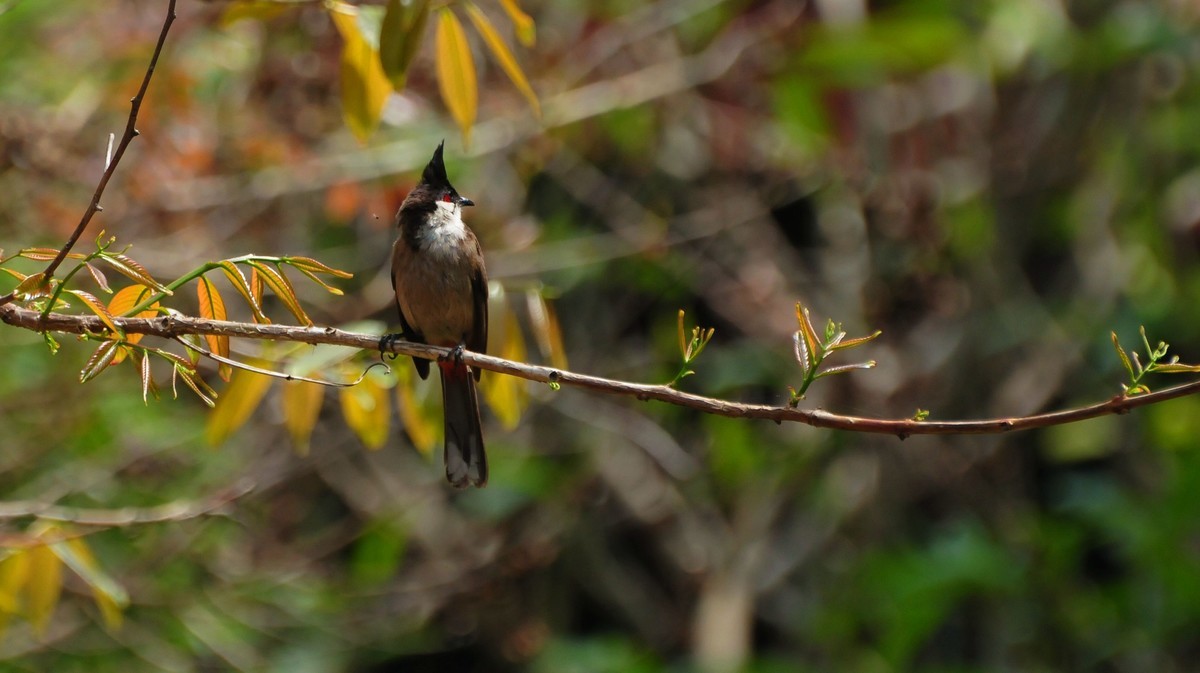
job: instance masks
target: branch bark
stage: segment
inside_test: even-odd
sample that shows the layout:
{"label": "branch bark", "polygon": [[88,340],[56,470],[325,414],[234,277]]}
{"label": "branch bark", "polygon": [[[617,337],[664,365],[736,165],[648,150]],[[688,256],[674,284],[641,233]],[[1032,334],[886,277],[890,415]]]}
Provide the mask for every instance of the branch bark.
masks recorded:
{"label": "branch bark", "polygon": [[[895,435],[902,439],[912,435],[948,435],[993,434],[1066,424],[1112,414],[1126,414],[1132,409],[1200,392],[1200,380],[1136,396],[1119,395],[1095,404],[1029,416],[953,421],[872,418],[837,414],[819,409],[805,409],[734,402],[683,392],[667,386],[614,380],[464,351],[462,360],[474,367],[543,383],[567,385],[601,393],[669,403],[720,416],[800,423],[822,428]],[[339,345],[368,350],[377,350],[380,336],[345,331],[331,327],[309,327],[210,320],[191,317],[166,316],[154,318],[114,318],[115,324],[126,332],[173,339],[185,335],[219,335],[243,338]],[[0,322],[38,332],[49,331],[78,334],[104,334],[108,330],[97,316],[50,313],[43,318],[39,312],[9,304],[0,306]],[[447,348],[403,341],[391,343],[391,352],[433,360],[451,353]]]}

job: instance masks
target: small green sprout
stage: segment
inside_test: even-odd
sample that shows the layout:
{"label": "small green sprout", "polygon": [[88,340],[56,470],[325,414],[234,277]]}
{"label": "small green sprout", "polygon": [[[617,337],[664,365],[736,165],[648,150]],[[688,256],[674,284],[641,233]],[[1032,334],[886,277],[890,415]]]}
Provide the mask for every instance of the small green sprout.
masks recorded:
{"label": "small green sprout", "polygon": [[683,378],[696,373],[688,367],[701,353],[714,335],[715,328],[704,329],[698,326],[692,328],[690,340],[687,338],[684,323],[685,311],[680,308],[677,319],[677,327],[680,351],[682,359],[682,364],[679,371],[667,387],[675,387]]}
{"label": "small green sprout", "polygon": [[799,302],[796,305],[796,314],[800,329],[793,334],[794,354],[804,373],[804,378],[798,390],[789,386],[790,399],[789,406],[794,407],[799,404],[811,384],[816,380],[825,376],[857,370],[874,368],[876,364],[875,360],[839,366],[821,370],[824,360],[836,351],[859,346],[879,336],[882,332],[878,330],[867,336],[846,340],[846,332],[842,330],[841,324],[828,319],[823,337],[819,337],[812,323],[808,309]]}
{"label": "small green sprout", "polygon": [[1119,358],[1130,378],[1129,383],[1121,383],[1124,396],[1132,396],[1151,392],[1150,388],[1142,381],[1145,375],[1152,373],[1193,373],[1200,372],[1200,365],[1191,365],[1180,363],[1178,356],[1172,356],[1167,362],[1161,362],[1166,356],[1169,347],[1167,343],[1161,341],[1152,349],[1144,326],[1140,326],[1140,332],[1144,347],[1148,357],[1148,363],[1143,366],[1137,350],[1128,355],[1120,343],[1115,331],[1111,333],[1112,342]]}

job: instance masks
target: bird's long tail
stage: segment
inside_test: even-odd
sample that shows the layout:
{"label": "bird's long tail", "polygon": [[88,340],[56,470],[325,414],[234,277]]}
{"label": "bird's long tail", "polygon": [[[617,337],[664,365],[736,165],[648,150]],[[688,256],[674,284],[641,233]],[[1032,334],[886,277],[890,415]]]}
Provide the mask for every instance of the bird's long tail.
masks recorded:
{"label": "bird's long tail", "polygon": [[445,440],[444,457],[447,479],[455,488],[464,488],[469,485],[485,487],[488,477],[488,469],[481,429],[480,417],[474,379],[468,365],[451,360],[438,363],[441,372],[445,426]]}

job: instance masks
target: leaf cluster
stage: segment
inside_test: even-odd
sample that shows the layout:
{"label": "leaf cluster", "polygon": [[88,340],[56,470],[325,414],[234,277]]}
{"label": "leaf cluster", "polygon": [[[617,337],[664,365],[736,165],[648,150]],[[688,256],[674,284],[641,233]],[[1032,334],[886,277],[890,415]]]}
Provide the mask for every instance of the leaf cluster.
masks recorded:
{"label": "leaf cluster", "polygon": [[[427,0],[388,0],[386,6],[354,5],[338,0],[325,0],[322,5],[342,38],[341,71],[341,97],[345,124],[360,141],[365,141],[378,125],[387,95],[404,90],[407,83],[409,69],[424,40],[431,19],[435,23],[434,40],[437,79],[443,102],[460,129],[464,143],[468,143],[478,110],[478,89],[476,69],[467,35],[456,7],[465,14],[493,58],[527,102],[536,118],[541,114],[539,100],[511,49],[487,14],[471,1],[437,3]],[[223,15],[224,24],[247,18],[267,19],[281,14],[287,6],[276,2],[232,2]],[[517,40],[525,47],[532,47],[536,39],[535,23],[514,0],[500,0],[499,5],[510,20]]]}

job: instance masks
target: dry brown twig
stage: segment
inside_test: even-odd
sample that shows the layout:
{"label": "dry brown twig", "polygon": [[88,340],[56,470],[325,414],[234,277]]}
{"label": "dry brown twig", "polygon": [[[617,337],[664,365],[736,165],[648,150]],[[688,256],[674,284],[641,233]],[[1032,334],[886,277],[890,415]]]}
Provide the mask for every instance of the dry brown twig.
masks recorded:
{"label": "dry brown twig", "polygon": [[[661,401],[720,416],[802,423],[815,427],[898,436],[992,434],[1066,424],[1112,414],[1122,414],[1139,407],[1200,392],[1200,381],[1133,396],[1117,395],[1105,401],[1071,409],[1026,416],[973,420],[949,421],[871,418],[838,414],[819,409],[804,409],[734,402],[679,391],[666,386],[614,380],[464,351],[463,360],[471,366],[533,381],[577,387],[601,393]],[[114,318],[116,325],[128,334],[133,333],[173,339],[186,335],[210,335],[345,346],[367,350],[377,350],[380,336],[345,331],[331,327],[309,327],[210,320],[176,315],[153,318]],[[97,316],[50,313],[43,320],[39,312],[9,304],[0,307],[0,321],[24,329],[80,334],[101,334],[107,329]],[[396,340],[390,348],[395,353],[429,359],[448,356],[450,349]]]}

